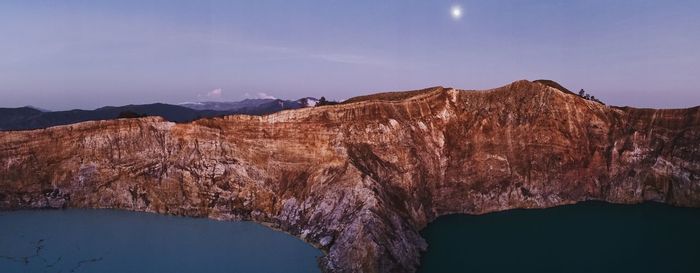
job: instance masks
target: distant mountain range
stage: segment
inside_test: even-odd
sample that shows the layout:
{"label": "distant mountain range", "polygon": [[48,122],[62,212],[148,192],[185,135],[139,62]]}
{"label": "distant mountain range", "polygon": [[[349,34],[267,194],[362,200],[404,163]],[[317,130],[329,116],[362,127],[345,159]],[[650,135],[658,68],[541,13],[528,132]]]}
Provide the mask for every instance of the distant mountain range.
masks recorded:
{"label": "distant mountain range", "polygon": [[192,102],[175,105],[159,103],[139,105],[113,106],[104,107],[93,110],[48,111],[31,106],[15,108],[0,108],[0,131],[38,129],[93,120],[105,120],[135,116],[160,116],[169,121],[178,122],[186,122],[202,118],[236,114],[261,115],[268,114],[284,110],[315,106],[318,100],[311,97],[295,100],[267,99],[248,99],[236,102]]}
{"label": "distant mountain range", "polygon": [[317,99],[310,97],[294,100],[296,101],[276,99],[246,99],[241,101],[231,102],[190,102],[178,104],[181,106],[196,110],[230,111],[234,111],[237,113],[242,113],[256,115],[272,113],[282,110],[289,109],[295,109],[310,106],[314,106],[318,101]]}

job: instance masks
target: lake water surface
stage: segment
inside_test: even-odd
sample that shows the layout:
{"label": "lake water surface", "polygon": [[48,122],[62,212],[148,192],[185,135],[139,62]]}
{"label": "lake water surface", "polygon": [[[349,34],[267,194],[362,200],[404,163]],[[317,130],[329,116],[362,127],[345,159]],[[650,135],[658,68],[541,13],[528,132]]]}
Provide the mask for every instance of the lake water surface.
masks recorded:
{"label": "lake water surface", "polygon": [[616,205],[597,202],[589,202],[581,204],[536,210],[514,210],[477,216],[461,215],[452,215],[439,218],[421,232],[429,244],[428,252],[422,258],[422,273],[464,272],[477,273],[489,272],[494,273],[516,272],[559,273],[593,272],[598,273],[638,273],[642,272],[659,273],[700,272],[700,209],[679,208],[653,203],[637,205]]}
{"label": "lake water surface", "polygon": [[[539,210],[515,210],[478,216],[456,215],[441,217],[421,232],[431,246],[422,259],[421,273],[463,272],[478,273],[524,272],[551,273],[601,272],[632,273],[700,272],[700,209],[677,208],[659,204],[619,205],[590,202],[575,205]],[[175,272],[298,273],[319,272],[316,261],[320,251],[294,237],[251,222],[216,221],[207,219],[178,217],[126,211],[69,209],[0,212],[0,272]]]}
{"label": "lake water surface", "polygon": [[251,222],[227,221],[217,221],[208,219],[167,216],[146,213],[109,210],[70,209],[66,210],[44,210],[0,212],[0,273],[25,272],[102,272],[106,273],[153,272],[199,272],[274,273],[285,272],[298,273],[319,272],[316,258],[322,255],[320,251],[292,236]]}

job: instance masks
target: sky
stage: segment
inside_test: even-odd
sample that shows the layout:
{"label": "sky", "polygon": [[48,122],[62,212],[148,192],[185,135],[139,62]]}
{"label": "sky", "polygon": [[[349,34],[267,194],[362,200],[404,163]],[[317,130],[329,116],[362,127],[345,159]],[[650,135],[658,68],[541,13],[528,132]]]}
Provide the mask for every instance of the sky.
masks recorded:
{"label": "sky", "polygon": [[518,0],[470,1],[411,0],[181,1],[37,1],[0,1],[0,107],[34,106],[51,110],[92,109],[103,106],[160,102],[173,103],[192,101],[227,101],[248,98],[273,98],[294,99],[311,96],[340,100],[373,92],[417,89],[438,85],[463,89],[486,89],[501,86],[520,79],[552,79],[573,90],[583,89],[609,104],[662,108],[679,108],[700,105],[700,1],[589,0],[573,1]]}

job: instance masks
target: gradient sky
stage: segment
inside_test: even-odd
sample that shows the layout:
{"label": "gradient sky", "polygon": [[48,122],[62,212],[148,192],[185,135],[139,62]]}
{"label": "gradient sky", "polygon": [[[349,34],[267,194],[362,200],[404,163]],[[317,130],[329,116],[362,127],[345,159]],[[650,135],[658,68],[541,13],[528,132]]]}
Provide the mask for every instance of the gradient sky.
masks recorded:
{"label": "gradient sky", "polygon": [[[248,97],[275,97],[293,99],[308,96],[342,99],[378,91],[415,89],[437,85],[469,89],[483,89],[497,87],[519,79],[553,79],[574,90],[583,88],[609,104],[645,107],[688,107],[700,104],[700,1],[583,0],[579,1],[446,1],[306,0],[287,1],[0,1],[0,107],[31,105],[54,110],[77,108],[92,109],[100,106],[158,102],[172,103],[206,100],[238,100]],[[463,17],[456,21],[450,15],[450,8],[455,5],[462,6]]]}

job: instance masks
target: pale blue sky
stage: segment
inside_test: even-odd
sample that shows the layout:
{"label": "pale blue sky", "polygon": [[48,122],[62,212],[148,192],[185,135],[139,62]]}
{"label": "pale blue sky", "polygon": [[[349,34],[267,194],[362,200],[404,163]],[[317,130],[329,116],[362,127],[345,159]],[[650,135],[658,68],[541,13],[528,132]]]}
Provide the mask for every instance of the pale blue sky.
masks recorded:
{"label": "pale blue sky", "polygon": [[[257,0],[253,1],[0,1],[0,107],[31,105],[55,110],[157,102],[175,103],[198,100],[233,100],[266,95],[291,99],[307,96],[341,99],[377,91],[413,89],[439,85],[468,89],[492,88],[520,79],[553,79],[572,89],[584,88],[610,104],[646,107],[686,107],[700,105],[700,1],[565,1],[525,0],[483,1],[327,0],[274,1]],[[457,21],[450,17],[450,9],[454,4],[462,7],[464,16]],[[220,96],[206,96],[215,89],[221,89]]]}

